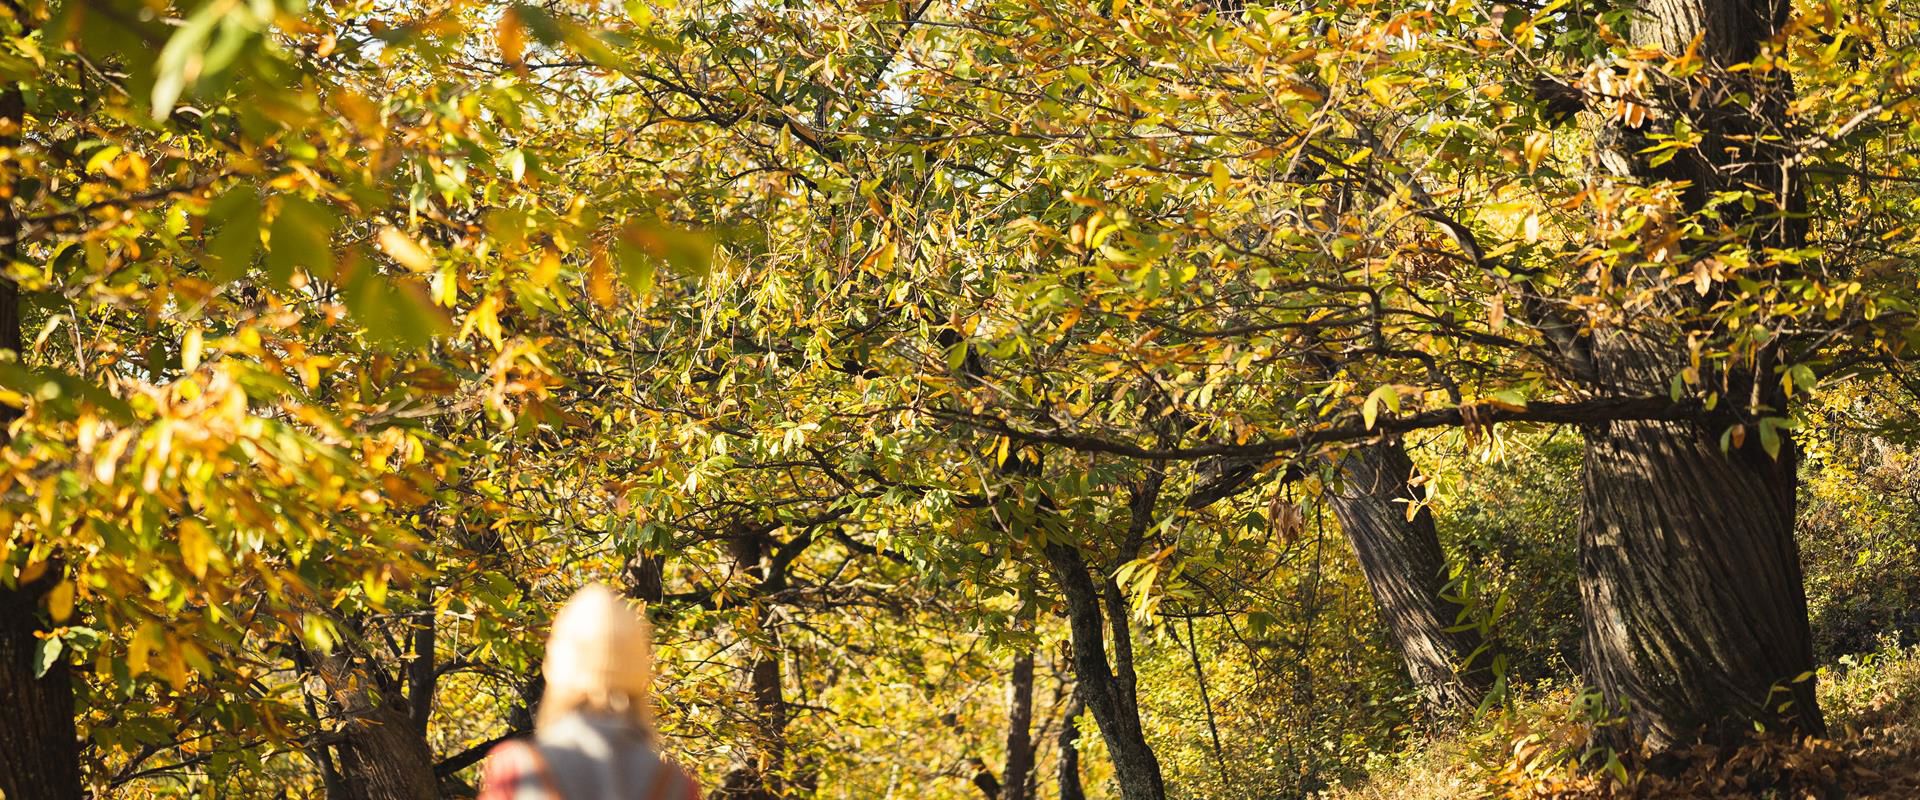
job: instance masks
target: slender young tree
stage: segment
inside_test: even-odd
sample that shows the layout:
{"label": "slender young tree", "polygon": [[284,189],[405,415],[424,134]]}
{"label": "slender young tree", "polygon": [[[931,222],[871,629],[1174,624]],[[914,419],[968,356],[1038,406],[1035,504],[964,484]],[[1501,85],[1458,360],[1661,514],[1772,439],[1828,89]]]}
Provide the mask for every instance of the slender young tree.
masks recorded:
{"label": "slender young tree", "polygon": [[1005,800],[1029,800],[1032,791],[1035,748],[1032,738],[1034,679],[1034,653],[1027,649],[1016,656],[1009,672],[1007,692],[1007,731],[1005,743],[1006,759],[1002,777],[1003,791],[1001,797]]}
{"label": "slender young tree", "polygon": [[1388,636],[1426,706],[1444,711],[1476,708],[1488,687],[1490,672],[1477,629],[1463,626],[1463,606],[1447,594],[1447,563],[1441,549],[1431,509],[1412,491],[1411,481],[1419,476],[1401,441],[1394,440],[1360,446],[1332,458],[1334,477],[1327,499],[1358,562]]}
{"label": "slender young tree", "polygon": [[1081,778],[1079,762],[1079,736],[1078,719],[1085,710],[1084,703],[1076,696],[1070,703],[1064,715],[1061,730],[1058,736],[1059,757],[1057,764],[1057,779],[1059,800],[1084,800],[1085,796]]}

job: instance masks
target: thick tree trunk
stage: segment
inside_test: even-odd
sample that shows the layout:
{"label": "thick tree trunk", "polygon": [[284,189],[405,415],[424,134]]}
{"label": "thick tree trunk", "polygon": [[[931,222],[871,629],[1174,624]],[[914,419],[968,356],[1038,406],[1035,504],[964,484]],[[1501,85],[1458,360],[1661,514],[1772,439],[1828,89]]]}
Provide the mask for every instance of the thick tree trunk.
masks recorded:
{"label": "thick tree trunk", "polygon": [[1438,711],[1477,707],[1489,683],[1488,658],[1475,654],[1482,644],[1477,630],[1447,631],[1461,622],[1462,605],[1444,597],[1446,565],[1430,510],[1421,505],[1411,518],[1407,517],[1408,504],[1416,500],[1409,481],[1418,473],[1400,441],[1391,441],[1363,446],[1336,458],[1338,477],[1329,494],[1330,503],[1376,602],[1381,621],[1425,704]]}
{"label": "thick tree trunk", "polygon": [[1058,737],[1059,755],[1057,769],[1059,800],[1086,800],[1080,776],[1078,740],[1081,735],[1076,723],[1086,707],[1077,696],[1071,702],[1063,718],[1063,725]]}
{"label": "thick tree trunk", "polygon": [[[1586,618],[1586,660],[1591,679],[1614,708],[1625,709],[1624,727],[1613,734],[1614,744],[1659,750],[1693,741],[1729,743],[1751,733],[1754,723],[1813,734],[1825,731],[1810,675],[1814,665],[1802,574],[1793,530],[1795,511],[1795,461],[1792,440],[1784,440],[1777,460],[1762,452],[1757,440],[1724,454],[1714,433],[1690,423],[1618,422],[1589,431],[1584,466],[1581,535],[1581,596]],[[1602,368],[1622,355],[1598,347]]]}
{"label": "thick tree trunk", "polygon": [[1033,688],[1034,684],[1034,654],[1030,651],[1025,651],[1015,658],[1010,675],[1008,689],[1008,724],[1002,798],[1006,800],[1027,800],[1031,796],[1034,749],[1031,736]]}
{"label": "thick tree trunk", "polygon": [[762,651],[755,654],[751,670],[751,689],[756,710],[759,715],[757,731],[763,758],[762,769],[770,785],[777,782],[777,775],[784,766],[786,745],[785,736],[788,719],[787,704],[784,696],[781,663],[778,653]]}
{"label": "thick tree trunk", "polygon": [[[1753,357],[1705,378],[1718,384],[1730,412],[1718,423],[1616,422],[1589,429],[1584,467],[1581,536],[1582,601],[1586,613],[1588,673],[1607,700],[1624,711],[1623,724],[1609,734],[1614,744],[1659,750],[1694,741],[1730,745],[1760,725],[1814,734],[1825,731],[1810,676],[1814,666],[1802,577],[1793,531],[1796,485],[1794,443],[1781,431],[1777,458],[1764,452],[1754,423],[1761,417],[1786,417],[1788,398],[1778,389],[1773,350],[1763,346]],[[1798,247],[1805,242],[1804,194],[1782,135],[1792,89],[1783,76],[1727,71],[1752,59],[1786,20],[1787,3],[1774,0],[1652,0],[1642,5],[1631,30],[1636,43],[1676,54],[1693,51],[1707,67],[1683,84],[1653,86],[1654,130],[1670,129],[1681,114],[1702,141],[1661,166],[1640,159],[1630,169],[1642,181],[1684,181],[1683,212],[1698,212],[1716,191],[1754,190],[1761,195],[1751,212],[1724,206],[1720,224],[1745,227],[1752,250]],[[1691,363],[1671,322],[1704,309],[1720,292],[1714,288],[1691,309],[1672,297],[1632,330],[1601,330],[1592,337],[1593,359],[1602,389],[1660,394]],[[1723,453],[1718,435],[1736,422],[1745,424],[1746,442]],[[1645,136],[1615,121],[1623,137]]]}
{"label": "thick tree trunk", "polygon": [[[1080,550],[1069,545],[1053,543],[1044,548],[1053,574],[1067,601],[1077,698],[1093,716],[1107,744],[1123,799],[1128,800],[1165,800],[1165,790],[1159,763],[1144,738],[1134,687],[1124,605],[1111,605],[1102,616],[1100,588],[1095,584]],[[1111,623],[1115,631],[1114,646],[1118,671],[1107,662],[1104,624]]]}
{"label": "thick tree trunk", "polygon": [[391,699],[360,712],[348,725],[346,739],[340,746],[340,768],[349,796],[357,800],[433,800],[439,796],[433,756],[424,738],[413,729],[410,716]]}
{"label": "thick tree trunk", "polygon": [[[35,656],[40,639],[34,634],[45,629],[40,613],[41,599],[59,580],[60,569],[50,567],[42,578],[17,587],[0,586],[0,716],[0,797],[58,800],[77,799],[83,796],[70,670],[64,657],[56,660],[43,675],[37,675]],[[0,275],[0,348],[24,359],[19,290],[10,278]],[[0,89],[0,148],[8,165],[16,163],[10,152],[20,144],[20,130],[24,122],[24,99],[17,86],[9,83]],[[15,239],[21,227],[15,191],[0,202],[0,264],[12,260],[18,251]],[[0,404],[0,447],[10,442],[5,427],[17,418],[21,410]],[[11,184],[18,176],[7,174],[3,177]]]}
{"label": "thick tree trunk", "polygon": [[345,721],[336,749],[342,789],[349,800],[435,800],[439,795],[432,752],[421,731],[416,728],[406,701],[395,688],[384,689],[369,676],[353,668],[349,658],[341,652],[313,656],[317,670],[328,690],[335,713]]}

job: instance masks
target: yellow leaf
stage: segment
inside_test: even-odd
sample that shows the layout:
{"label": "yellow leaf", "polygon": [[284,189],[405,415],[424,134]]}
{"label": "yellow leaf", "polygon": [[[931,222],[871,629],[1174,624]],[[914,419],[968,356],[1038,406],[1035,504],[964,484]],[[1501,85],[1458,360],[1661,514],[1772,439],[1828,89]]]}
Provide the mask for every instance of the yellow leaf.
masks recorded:
{"label": "yellow leaf", "polygon": [[130,672],[136,676],[146,673],[152,653],[160,648],[163,636],[159,628],[152,620],[142,623],[128,646],[127,661]]}
{"label": "yellow leaf", "polygon": [[587,291],[594,301],[604,308],[609,309],[613,308],[615,300],[613,273],[609,259],[605,251],[596,252],[590,264],[587,279]]}
{"label": "yellow leaf", "polygon": [[369,569],[363,573],[362,584],[369,602],[376,608],[384,608],[389,586],[386,572]]}
{"label": "yellow leaf", "polygon": [[409,269],[418,272],[429,271],[434,263],[429,252],[405,233],[394,227],[388,226],[382,228],[378,235],[379,248],[396,262]]}
{"label": "yellow leaf", "polygon": [[479,305],[469,312],[459,335],[464,338],[477,330],[497,349],[502,345],[502,333],[498,318],[500,303],[497,295],[489,295]]}
{"label": "yellow leaf", "polygon": [[163,657],[162,670],[163,675],[177,692],[186,688],[188,676],[185,654],[180,648],[167,648]]}
{"label": "yellow leaf", "polygon": [[1543,131],[1536,131],[1527,135],[1523,150],[1529,173],[1535,171],[1540,163],[1551,149],[1552,138],[1550,133]]}
{"label": "yellow leaf", "polygon": [[55,622],[64,622],[72,616],[75,595],[75,585],[70,581],[63,580],[51,590],[47,596],[49,612]]}
{"label": "yellow leaf", "polygon": [[517,66],[523,63],[526,33],[517,8],[509,8],[502,14],[496,32],[497,40],[504,62]]}
{"label": "yellow leaf", "polygon": [[865,256],[859,265],[859,269],[879,275],[889,274],[897,256],[897,243],[891,240],[887,240],[876,247]]}
{"label": "yellow leaf", "polygon": [[182,366],[184,371],[191,372],[197,369],[202,360],[204,347],[204,336],[201,330],[197,328],[192,328],[185,334],[182,345]]}
{"label": "yellow leaf", "polygon": [[203,525],[195,520],[187,519],[180,524],[178,532],[178,542],[184,565],[195,578],[204,578],[207,572],[210,555],[214,548],[214,543]]}
{"label": "yellow leaf", "polygon": [[29,562],[22,569],[17,579],[18,584],[32,583],[40,578],[47,570],[49,562],[45,560],[33,560],[33,554],[29,551]]}
{"label": "yellow leaf", "polygon": [[1325,100],[1326,95],[1314,87],[1304,83],[1294,82],[1283,89],[1282,94],[1291,94],[1312,103],[1316,104]]}
{"label": "yellow leaf", "polygon": [[101,483],[112,483],[117,471],[119,460],[130,444],[135,431],[130,428],[117,433],[100,452],[96,454],[93,469],[95,479]]}
{"label": "yellow leaf", "polygon": [[550,248],[541,250],[541,256],[529,273],[529,282],[535,286],[543,289],[550,285],[558,275],[561,267],[561,262],[558,252]]}
{"label": "yellow leaf", "polygon": [[1373,97],[1375,101],[1384,106],[1390,106],[1394,105],[1393,86],[1382,76],[1377,76],[1366,81],[1363,86]]}

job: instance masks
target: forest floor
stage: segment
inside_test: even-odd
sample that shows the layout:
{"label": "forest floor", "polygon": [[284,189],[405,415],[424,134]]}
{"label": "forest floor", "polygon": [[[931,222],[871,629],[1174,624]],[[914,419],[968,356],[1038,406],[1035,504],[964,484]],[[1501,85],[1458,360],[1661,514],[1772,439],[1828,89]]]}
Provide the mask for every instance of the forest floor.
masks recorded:
{"label": "forest floor", "polygon": [[[1572,713],[1574,692],[1566,687],[1523,692],[1510,709],[1423,742],[1375,770],[1366,782],[1332,791],[1329,800],[1453,800],[1457,798],[1723,798],[1879,798],[1905,800],[1920,798],[1920,648],[1887,647],[1877,652],[1844,657],[1822,669],[1818,693],[1832,733],[1829,739],[1760,738],[1733,753],[1697,754],[1684,767],[1661,774],[1626,768],[1587,748],[1591,726]],[[1577,768],[1583,756],[1590,769]]]}

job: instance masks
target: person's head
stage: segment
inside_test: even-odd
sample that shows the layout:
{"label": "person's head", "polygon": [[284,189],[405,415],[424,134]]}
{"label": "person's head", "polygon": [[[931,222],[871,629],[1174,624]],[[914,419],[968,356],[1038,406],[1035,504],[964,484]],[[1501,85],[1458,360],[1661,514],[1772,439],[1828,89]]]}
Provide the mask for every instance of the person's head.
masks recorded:
{"label": "person's head", "polygon": [[651,627],[621,596],[603,584],[592,583],[578,590],[554,618],[544,664],[546,685],[538,713],[538,726],[544,728],[574,713],[587,712],[622,716],[652,734],[653,726],[650,692],[652,669]]}

